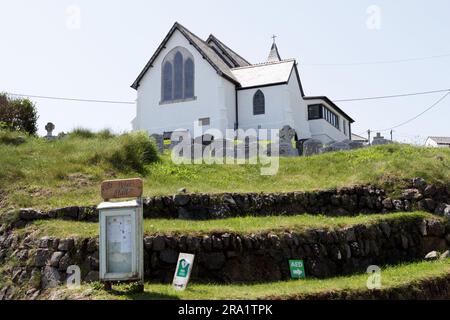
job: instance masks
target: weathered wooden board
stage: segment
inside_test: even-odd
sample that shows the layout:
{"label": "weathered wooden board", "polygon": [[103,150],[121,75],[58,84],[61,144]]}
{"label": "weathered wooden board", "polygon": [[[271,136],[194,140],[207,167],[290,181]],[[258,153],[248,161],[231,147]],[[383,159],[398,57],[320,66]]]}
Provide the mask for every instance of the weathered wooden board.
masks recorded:
{"label": "weathered wooden board", "polygon": [[101,195],[103,199],[107,200],[111,199],[124,198],[141,197],[143,192],[143,180],[138,178],[134,179],[114,180],[104,181],[101,186]]}

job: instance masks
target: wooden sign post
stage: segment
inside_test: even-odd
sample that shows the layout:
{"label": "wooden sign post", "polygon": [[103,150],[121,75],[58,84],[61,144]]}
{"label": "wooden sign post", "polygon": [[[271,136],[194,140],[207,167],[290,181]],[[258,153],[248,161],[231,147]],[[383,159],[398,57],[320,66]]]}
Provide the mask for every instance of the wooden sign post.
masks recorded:
{"label": "wooden sign post", "polygon": [[101,195],[104,200],[107,201],[111,199],[128,198],[141,198],[143,191],[143,180],[138,178],[138,179],[113,180],[104,181],[101,186]]}
{"label": "wooden sign post", "polygon": [[[140,179],[128,179],[126,180],[116,180],[104,181],[101,186],[101,195],[105,202],[101,203],[98,207],[99,212],[100,232],[100,280],[104,282],[105,289],[110,290],[113,282],[139,282],[139,290],[143,291],[144,285],[143,240],[143,204],[142,200],[143,186],[143,181]],[[110,202],[111,199],[119,199],[122,198],[136,198],[130,201],[114,202]]]}

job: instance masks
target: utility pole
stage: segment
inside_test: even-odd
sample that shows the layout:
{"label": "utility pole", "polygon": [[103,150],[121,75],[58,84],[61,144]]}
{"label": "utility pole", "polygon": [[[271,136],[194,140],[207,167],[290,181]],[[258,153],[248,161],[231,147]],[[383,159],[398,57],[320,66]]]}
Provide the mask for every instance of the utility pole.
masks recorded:
{"label": "utility pole", "polygon": [[391,130],[390,133],[391,141],[393,141],[393,130]]}
{"label": "utility pole", "polygon": [[371,144],[371,139],[370,141],[371,134],[371,130],[370,129],[366,132],[368,132],[368,142],[370,146]]}

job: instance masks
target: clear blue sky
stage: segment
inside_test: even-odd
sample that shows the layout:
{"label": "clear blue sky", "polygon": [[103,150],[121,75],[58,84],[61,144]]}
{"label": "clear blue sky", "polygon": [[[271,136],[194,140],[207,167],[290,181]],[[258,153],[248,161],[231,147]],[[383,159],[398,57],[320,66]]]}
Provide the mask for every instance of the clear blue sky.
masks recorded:
{"label": "clear blue sky", "polygon": [[[450,56],[399,63],[343,66],[315,65],[313,64],[340,64],[416,58],[441,55],[450,53],[450,2],[446,0],[423,1],[413,0],[282,1],[211,1],[77,0],[0,0],[0,91],[42,95],[98,99],[134,101],[136,92],[129,87],[176,20],[201,37],[206,38],[211,32],[251,62],[261,62],[266,59],[271,43],[272,34],[278,35],[277,42],[282,58],[296,58],[300,63],[300,73],[306,95],[326,95],[332,99],[385,95],[450,88]],[[57,133],[81,126],[97,130],[108,127],[116,131],[130,130],[130,123],[136,110],[133,105],[92,104],[34,99],[38,106],[40,134],[44,133],[44,124],[50,121],[55,123]],[[414,116],[440,98],[440,94],[374,101],[340,103],[341,107],[356,120],[353,131],[359,133],[368,129],[386,128]],[[417,120],[397,130],[393,135],[399,140],[419,141],[429,135],[450,135],[450,96],[443,103]],[[377,5],[381,10],[380,30],[367,28],[367,7]],[[80,13],[80,29],[67,28],[67,23],[72,16],[66,10],[71,5],[79,6]]]}

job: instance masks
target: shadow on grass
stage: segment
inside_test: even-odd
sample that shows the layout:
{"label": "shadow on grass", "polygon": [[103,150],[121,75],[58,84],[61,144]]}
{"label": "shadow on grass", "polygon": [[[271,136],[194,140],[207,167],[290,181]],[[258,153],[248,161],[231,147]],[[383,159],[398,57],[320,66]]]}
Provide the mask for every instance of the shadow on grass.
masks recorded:
{"label": "shadow on grass", "polygon": [[139,292],[132,290],[128,290],[124,289],[122,290],[118,289],[114,289],[108,293],[112,295],[124,297],[131,300],[180,300],[179,296],[158,292],[154,292],[147,290],[143,292]]}

